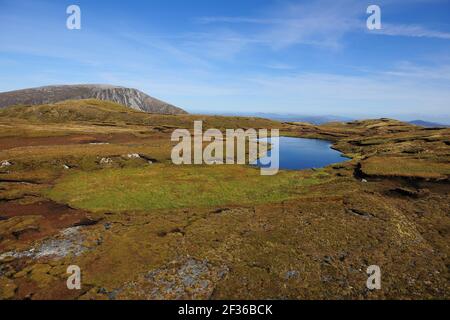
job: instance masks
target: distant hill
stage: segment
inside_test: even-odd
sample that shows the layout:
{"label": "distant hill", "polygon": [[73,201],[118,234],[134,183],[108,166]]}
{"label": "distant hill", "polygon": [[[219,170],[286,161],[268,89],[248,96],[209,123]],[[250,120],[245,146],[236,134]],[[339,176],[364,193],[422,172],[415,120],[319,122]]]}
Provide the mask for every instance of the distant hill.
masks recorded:
{"label": "distant hill", "polygon": [[0,93],[0,108],[16,105],[38,105],[55,103],[67,100],[95,99],[114,102],[128,107],[134,109],[150,113],[163,114],[186,114],[187,112],[182,109],[165,102],[152,97],[136,89],[106,85],[58,85],[56,86],[48,86]]}
{"label": "distant hill", "polygon": [[255,117],[264,118],[277,121],[286,122],[305,122],[313,124],[318,125],[331,122],[348,122],[356,119],[354,119],[347,117],[337,116],[331,115],[315,116],[311,115],[291,114],[287,114],[279,113],[281,114],[273,113],[264,113],[260,112],[258,113],[221,113],[221,115],[230,116],[248,116]]}
{"label": "distant hill", "polygon": [[329,115],[319,116],[304,115],[286,114],[269,114],[260,113],[256,116],[274,120],[286,122],[307,122],[313,124],[318,125],[331,122],[347,122],[355,119],[345,117]]}
{"label": "distant hill", "polygon": [[147,126],[152,128],[158,132],[167,132],[171,133],[176,128],[188,128],[192,127],[194,121],[201,119],[204,120],[205,128],[216,128],[220,130],[244,128],[278,128],[283,127],[281,123],[266,119],[254,118],[225,117],[221,116],[201,116],[189,114],[182,114],[175,116],[164,114],[148,113],[130,108],[113,102],[94,99],[83,99],[81,100],[67,100],[57,103],[38,105],[20,105],[3,108],[0,108],[0,122],[5,123],[10,123],[14,127],[14,121],[30,123],[54,124],[75,123],[80,123],[84,122],[88,125],[95,124],[99,126],[109,127],[136,126]]}
{"label": "distant hill", "polygon": [[445,128],[450,127],[450,126],[442,124],[431,122],[424,121],[420,120],[415,120],[413,121],[408,122],[410,123],[419,126],[425,127],[428,128]]}

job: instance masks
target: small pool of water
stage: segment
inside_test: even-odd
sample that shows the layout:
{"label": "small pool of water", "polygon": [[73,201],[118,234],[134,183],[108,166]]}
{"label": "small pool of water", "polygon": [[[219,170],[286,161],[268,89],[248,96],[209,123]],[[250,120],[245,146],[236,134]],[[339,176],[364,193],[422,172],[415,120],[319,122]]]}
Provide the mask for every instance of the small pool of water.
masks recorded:
{"label": "small pool of water", "polygon": [[[332,144],[331,142],[323,140],[287,137],[262,139],[262,141],[271,143],[275,139],[279,139],[279,169],[292,170],[298,170],[316,168],[321,168],[329,165],[346,161],[348,158],[344,157],[342,153],[331,148]],[[267,163],[268,158],[270,159],[272,153],[269,149],[268,155],[260,159],[256,163],[252,164],[261,167],[269,167],[261,163]]]}

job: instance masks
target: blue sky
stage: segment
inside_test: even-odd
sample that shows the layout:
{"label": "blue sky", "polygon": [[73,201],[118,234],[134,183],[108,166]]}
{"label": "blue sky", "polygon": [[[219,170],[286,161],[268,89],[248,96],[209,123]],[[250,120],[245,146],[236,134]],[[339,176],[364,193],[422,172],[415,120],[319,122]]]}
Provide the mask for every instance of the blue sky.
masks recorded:
{"label": "blue sky", "polygon": [[[146,0],[110,1],[20,0],[0,0],[0,91],[54,84],[103,83],[133,87],[193,112],[271,112],[316,115],[328,114],[355,117],[394,117],[411,121],[417,118],[450,123],[450,0],[346,0],[290,1],[268,0]],[[371,4],[380,5],[382,15],[382,31],[370,31],[366,28],[367,8]],[[72,4],[80,5],[82,15],[81,30],[67,30],[66,25],[66,8]]]}

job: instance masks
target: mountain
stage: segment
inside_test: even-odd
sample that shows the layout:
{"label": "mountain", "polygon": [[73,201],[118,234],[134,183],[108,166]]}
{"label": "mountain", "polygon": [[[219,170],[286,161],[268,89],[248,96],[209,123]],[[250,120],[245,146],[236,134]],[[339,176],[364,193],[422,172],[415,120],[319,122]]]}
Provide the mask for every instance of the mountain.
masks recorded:
{"label": "mountain", "polygon": [[48,86],[0,93],[0,108],[15,105],[38,105],[55,103],[67,100],[94,99],[109,101],[124,105],[130,108],[150,113],[163,114],[186,114],[187,112],[182,109],[152,97],[136,89],[106,85],[58,85],[54,86]]}
{"label": "mountain", "polygon": [[446,128],[450,126],[442,124],[437,123],[420,120],[415,120],[413,121],[408,122],[410,123],[419,126],[421,126],[427,128]]}

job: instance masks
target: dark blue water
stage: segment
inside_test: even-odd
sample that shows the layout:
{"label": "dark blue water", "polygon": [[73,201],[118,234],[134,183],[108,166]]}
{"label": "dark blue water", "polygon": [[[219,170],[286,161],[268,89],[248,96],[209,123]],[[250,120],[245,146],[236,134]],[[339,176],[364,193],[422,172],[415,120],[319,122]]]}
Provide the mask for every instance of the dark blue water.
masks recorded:
{"label": "dark blue water", "polygon": [[[324,140],[297,138],[285,137],[274,138],[275,139],[279,139],[279,168],[289,170],[298,170],[314,168],[321,168],[329,165],[346,161],[348,158],[342,156],[342,153],[332,149],[331,148],[332,143]],[[254,165],[261,167],[269,167],[261,163],[267,163],[268,158],[272,155],[272,150],[269,150],[267,156],[260,159]],[[261,141],[267,141],[271,143],[273,139],[264,139]]]}

